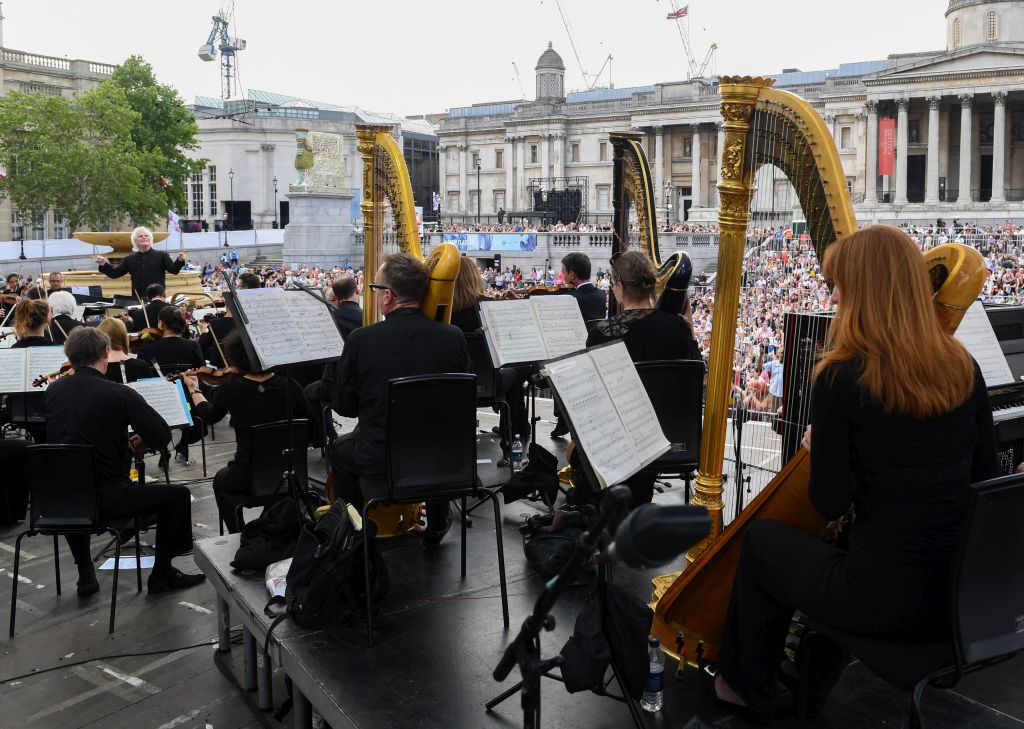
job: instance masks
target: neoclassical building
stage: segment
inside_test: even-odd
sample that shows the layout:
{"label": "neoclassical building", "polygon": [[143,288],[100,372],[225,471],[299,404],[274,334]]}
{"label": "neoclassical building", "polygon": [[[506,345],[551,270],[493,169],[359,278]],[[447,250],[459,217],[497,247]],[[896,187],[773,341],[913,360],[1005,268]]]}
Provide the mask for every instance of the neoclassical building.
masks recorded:
{"label": "neoclassical building", "polygon": [[[946,11],[947,31],[943,51],[892,55],[883,60],[841,64],[838,68],[807,72],[791,68],[775,74],[776,85],[808,99],[831,127],[858,214],[862,221],[925,220],[939,216],[981,220],[1001,220],[1024,215],[1024,3],[1020,0],[951,0]],[[490,217],[498,211],[530,211],[537,190],[579,189],[585,216],[599,220],[611,216],[611,149],[606,137],[610,131],[642,131],[657,190],[661,191],[659,219],[714,221],[721,132],[717,81],[704,79],[629,88],[564,93],[564,62],[550,44],[537,61],[535,100],[476,104],[439,115],[440,185],[446,219]],[[774,194],[760,197],[781,222],[794,217],[794,200],[789,184],[780,178],[772,182],[770,170],[758,186],[769,185]],[[895,121],[895,156],[892,174],[879,174],[879,128],[887,118]],[[753,75],[770,69],[749,69]]]}

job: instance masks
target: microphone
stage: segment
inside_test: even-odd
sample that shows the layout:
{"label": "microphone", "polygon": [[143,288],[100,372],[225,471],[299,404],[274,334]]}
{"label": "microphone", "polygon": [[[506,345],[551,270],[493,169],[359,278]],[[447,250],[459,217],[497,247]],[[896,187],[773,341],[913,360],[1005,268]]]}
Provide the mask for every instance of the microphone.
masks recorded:
{"label": "microphone", "polygon": [[661,506],[646,504],[632,511],[617,529],[614,541],[608,549],[608,555],[631,567],[638,568],[655,567],[665,565],[710,534],[712,520],[705,507],[683,505]]}

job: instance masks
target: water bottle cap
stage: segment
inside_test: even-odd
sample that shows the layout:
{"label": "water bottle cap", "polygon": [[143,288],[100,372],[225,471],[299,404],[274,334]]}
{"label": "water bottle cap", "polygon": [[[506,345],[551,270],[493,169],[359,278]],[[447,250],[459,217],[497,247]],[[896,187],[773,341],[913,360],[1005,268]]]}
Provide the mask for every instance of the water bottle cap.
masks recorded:
{"label": "water bottle cap", "polygon": [[658,638],[654,636],[650,636],[649,639],[649,645],[652,647],[658,647],[660,646],[660,642]]}

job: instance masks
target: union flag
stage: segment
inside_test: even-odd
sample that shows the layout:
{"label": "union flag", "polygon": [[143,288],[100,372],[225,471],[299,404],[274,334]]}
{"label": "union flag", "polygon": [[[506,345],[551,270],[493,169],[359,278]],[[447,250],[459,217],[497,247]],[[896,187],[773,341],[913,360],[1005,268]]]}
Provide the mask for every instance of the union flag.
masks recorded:
{"label": "union flag", "polygon": [[678,19],[684,17],[688,15],[688,4],[676,11],[668,13],[667,19]]}

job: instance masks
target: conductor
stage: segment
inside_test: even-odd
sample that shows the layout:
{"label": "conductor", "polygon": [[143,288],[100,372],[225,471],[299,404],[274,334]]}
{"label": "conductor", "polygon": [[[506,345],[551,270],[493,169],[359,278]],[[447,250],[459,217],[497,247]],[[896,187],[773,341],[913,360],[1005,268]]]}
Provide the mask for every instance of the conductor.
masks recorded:
{"label": "conductor", "polygon": [[152,283],[165,287],[165,271],[176,276],[186,263],[186,255],[184,251],[179,252],[176,259],[172,260],[167,252],[152,250],[153,236],[150,229],[140,226],[132,230],[131,239],[135,250],[116,266],[112,265],[104,256],[96,256],[95,261],[99,266],[99,271],[114,280],[130,273],[132,290],[135,295],[141,297]]}

